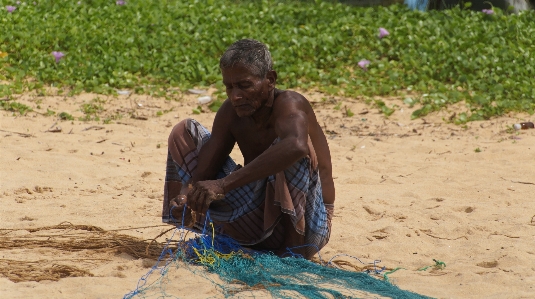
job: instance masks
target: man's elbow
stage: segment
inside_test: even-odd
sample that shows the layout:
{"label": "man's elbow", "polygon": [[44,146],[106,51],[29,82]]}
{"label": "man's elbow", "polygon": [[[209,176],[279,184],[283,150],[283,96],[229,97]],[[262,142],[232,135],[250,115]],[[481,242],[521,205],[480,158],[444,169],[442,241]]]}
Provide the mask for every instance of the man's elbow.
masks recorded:
{"label": "man's elbow", "polygon": [[304,157],[309,154],[309,150],[307,140],[303,141],[298,139],[299,138],[294,138],[296,139],[293,139],[290,145],[290,153],[294,156],[296,160]]}

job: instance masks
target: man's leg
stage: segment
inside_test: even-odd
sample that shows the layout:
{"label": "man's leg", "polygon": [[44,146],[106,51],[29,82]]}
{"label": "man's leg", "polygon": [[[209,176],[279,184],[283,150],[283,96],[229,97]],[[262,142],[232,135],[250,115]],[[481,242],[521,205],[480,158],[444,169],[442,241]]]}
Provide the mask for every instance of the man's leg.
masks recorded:
{"label": "man's leg", "polygon": [[[184,208],[184,204],[180,205],[179,196],[181,193],[182,185],[182,178],[178,174],[175,162],[173,161],[170,153],[168,153],[167,162],[165,182],[164,189],[164,195],[162,215],[162,222],[169,223],[182,224],[182,211]],[[186,226],[190,223],[184,223]]]}
{"label": "man's leg", "polygon": [[193,221],[190,210],[184,211],[185,207],[185,202],[182,195],[183,194],[182,187],[183,184],[179,181],[166,181],[165,184],[164,200],[165,204],[164,213],[163,211],[162,215],[164,222],[173,223],[177,225],[182,225],[187,227],[191,227],[193,225]]}
{"label": "man's leg", "polygon": [[284,240],[282,245],[279,250],[282,251],[282,255],[287,254],[289,249],[293,254],[299,254],[308,259],[311,257],[306,256],[306,248],[304,247],[305,243],[305,236],[298,233],[293,224],[290,215],[283,213],[281,221],[281,224],[284,228]]}
{"label": "man's leg", "polygon": [[[299,254],[306,258],[311,258],[328,242],[330,231],[330,226],[328,209],[323,202],[321,187],[318,170],[311,167],[310,159],[305,157],[284,171],[268,178],[265,195],[265,201],[260,215],[266,237],[260,242],[252,246],[253,249],[270,251],[281,256],[288,256],[290,249],[293,254]],[[235,223],[229,223],[233,227],[245,227],[245,224],[237,225],[246,221],[251,222],[258,213],[252,214],[247,217],[240,217]]]}
{"label": "man's leg", "polygon": [[[279,194],[276,200],[280,205],[283,211],[283,217],[281,221],[284,226],[284,246],[291,249],[292,252],[300,254],[306,258],[312,258],[327,243],[330,235],[330,225],[327,208],[323,202],[321,183],[318,169],[313,167],[310,158],[306,157],[297,162],[282,173],[276,176],[275,188],[285,190],[274,193]],[[290,247],[298,247],[293,249]],[[280,196],[282,194],[286,196]]]}
{"label": "man's leg", "polygon": [[[210,133],[204,127],[194,120],[190,119],[186,119],[178,123],[172,130],[169,136],[168,143],[168,153],[162,217],[163,222],[172,223],[180,225],[191,226],[192,224],[191,210],[184,211],[184,207],[185,203],[184,199],[187,192],[187,182],[190,181],[192,173],[195,169],[197,164],[197,159],[199,150],[210,137]],[[182,215],[186,216],[182,224]]]}
{"label": "man's leg", "polygon": [[[169,223],[180,224],[184,210],[184,199],[188,192],[187,184],[190,182],[193,172],[197,166],[198,154],[203,145],[210,139],[210,132],[199,123],[192,119],[185,119],[178,123],[171,131],[168,141],[168,152],[164,198],[162,216],[163,222]],[[217,178],[221,178],[227,175],[237,167],[232,159],[228,157],[222,168],[217,175]],[[184,225],[189,224],[193,225],[195,223],[190,223],[191,210],[188,209],[185,213],[186,217]],[[200,223],[204,222],[204,219],[195,219]]]}

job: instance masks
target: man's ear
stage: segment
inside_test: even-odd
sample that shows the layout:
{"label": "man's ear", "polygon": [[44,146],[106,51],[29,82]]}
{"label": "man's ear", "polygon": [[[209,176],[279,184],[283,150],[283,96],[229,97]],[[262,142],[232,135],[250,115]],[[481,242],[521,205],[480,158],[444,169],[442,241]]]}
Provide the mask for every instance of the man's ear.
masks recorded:
{"label": "man's ear", "polygon": [[271,70],[266,74],[266,78],[268,81],[269,91],[270,91],[274,89],[276,84],[277,74],[275,70]]}

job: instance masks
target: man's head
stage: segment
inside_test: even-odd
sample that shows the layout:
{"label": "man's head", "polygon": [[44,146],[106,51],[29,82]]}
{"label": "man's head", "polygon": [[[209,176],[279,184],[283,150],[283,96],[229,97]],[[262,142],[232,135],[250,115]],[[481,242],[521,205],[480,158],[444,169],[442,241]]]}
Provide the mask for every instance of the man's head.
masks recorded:
{"label": "man's head", "polygon": [[247,67],[250,71],[252,73],[259,77],[264,78],[268,72],[272,70],[273,64],[271,55],[265,44],[253,39],[242,39],[232,44],[225,52],[220,59],[220,68],[221,70],[241,64],[243,66]]}
{"label": "man's head", "polygon": [[255,40],[249,39],[245,39],[236,42],[230,46],[220,59],[220,66],[227,95],[233,106],[237,114],[241,117],[253,116],[257,111],[268,103],[272,102],[274,95],[275,83],[277,76],[276,72],[272,68],[272,61],[271,56],[265,45]]}

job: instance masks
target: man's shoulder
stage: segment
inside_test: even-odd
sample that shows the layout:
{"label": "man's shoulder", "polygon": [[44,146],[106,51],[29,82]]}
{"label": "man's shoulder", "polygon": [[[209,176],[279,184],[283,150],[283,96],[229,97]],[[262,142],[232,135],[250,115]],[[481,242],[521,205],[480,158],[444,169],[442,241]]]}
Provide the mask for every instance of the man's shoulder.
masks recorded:
{"label": "man's shoulder", "polygon": [[279,106],[284,107],[292,106],[298,104],[298,106],[300,106],[304,104],[308,106],[309,104],[308,100],[300,93],[292,90],[277,90],[275,104]]}
{"label": "man's shoulder", "polygon": [[277,89],[276,92],[276,98],[289,98],[302,100],[306,100],[306,99],[301,93],[291,90],[281,90]]}

